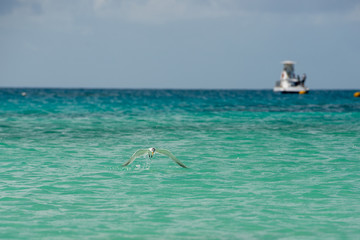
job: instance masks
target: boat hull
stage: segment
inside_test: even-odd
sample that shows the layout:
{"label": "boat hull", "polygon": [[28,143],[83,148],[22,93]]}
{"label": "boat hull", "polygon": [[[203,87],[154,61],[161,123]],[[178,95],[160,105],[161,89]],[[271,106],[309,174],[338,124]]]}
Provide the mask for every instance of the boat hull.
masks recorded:
{"label": "boat hull", "polygon": [[299,86],[295,87],[286,87],[288,88],[280,87],[274,87],[274,92],[287,93],[299,94],[300,93],[305,94],[303,93],[308,93],[309,89],[310,88]]}

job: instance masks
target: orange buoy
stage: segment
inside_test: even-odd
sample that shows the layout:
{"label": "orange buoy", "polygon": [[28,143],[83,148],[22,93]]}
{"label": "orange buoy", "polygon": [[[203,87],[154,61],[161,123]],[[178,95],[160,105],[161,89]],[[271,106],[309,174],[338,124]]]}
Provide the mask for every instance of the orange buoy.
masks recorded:
{"label": "orange buoy", "polygon": [[300,91],[299,94],[306,94],[308,92],[306,91],[302,90],[304,91]]}
{"label": "orange buoy", "polygon": [[355,92],[354,95],[354,97],[360,97],[360,92]]}

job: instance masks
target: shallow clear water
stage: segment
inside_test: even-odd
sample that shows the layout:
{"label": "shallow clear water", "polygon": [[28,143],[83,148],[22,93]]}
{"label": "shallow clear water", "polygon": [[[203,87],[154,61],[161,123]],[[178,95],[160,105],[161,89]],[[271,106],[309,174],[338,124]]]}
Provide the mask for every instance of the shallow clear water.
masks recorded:
{"label": "shallow clear water", "polygon": [[[359,239],[360,233],[360,99],[353,96],[354,91],[313,91],[306,95],[282,95],[267,91],[139,90],[77,90],[55,89],[0,89],[0,239],[119,239],[123,238],[150,239]],[[151,162],[144,158],[139,158],[127,168],[120,167],[137,149],[150,147],[166,148],[175,154],[190,169],[183,169],[164,156],[156,155]]]}

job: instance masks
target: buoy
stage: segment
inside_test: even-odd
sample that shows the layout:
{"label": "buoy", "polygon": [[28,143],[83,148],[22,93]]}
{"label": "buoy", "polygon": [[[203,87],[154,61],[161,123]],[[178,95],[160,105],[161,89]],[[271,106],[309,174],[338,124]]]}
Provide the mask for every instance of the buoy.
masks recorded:
{"label": "buoy", "polygon": [[306,91],[302,90],[304,91],[300,91],[299,94],[306,94],[308,92]]}
{"label": "buoy", "polygon": [[354,97],[360,97],[360,92],[355,92],[354,95]]}
{"label": "buoy", "polygon": [[26,96],[27,95],[26,92],[22,92],[21,94],[22,96]]}

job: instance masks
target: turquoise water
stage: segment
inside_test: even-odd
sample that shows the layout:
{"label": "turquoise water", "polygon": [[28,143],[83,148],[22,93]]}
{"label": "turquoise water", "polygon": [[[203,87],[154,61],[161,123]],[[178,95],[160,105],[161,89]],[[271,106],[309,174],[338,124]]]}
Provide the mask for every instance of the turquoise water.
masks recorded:
{"label": "turquoise water", "polygon": [[[133,90],[5,89],[0,90],[0,239],[360,239],[360,99],[353,96],[354,91],[313,91],[306,95],[282,95],[267,91]],[[166,148],[190,168],[183,169],[164,156],[156,155],[151,162],[144,158],[139,158],[127,168],[120,167],[137,149],[150,147]]]}

